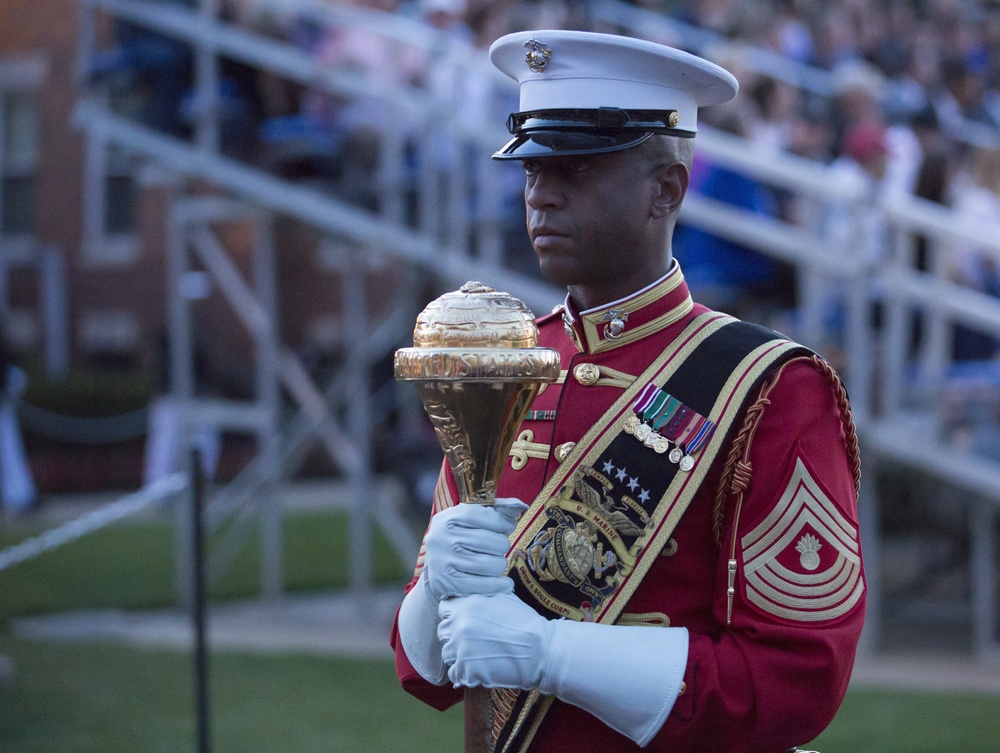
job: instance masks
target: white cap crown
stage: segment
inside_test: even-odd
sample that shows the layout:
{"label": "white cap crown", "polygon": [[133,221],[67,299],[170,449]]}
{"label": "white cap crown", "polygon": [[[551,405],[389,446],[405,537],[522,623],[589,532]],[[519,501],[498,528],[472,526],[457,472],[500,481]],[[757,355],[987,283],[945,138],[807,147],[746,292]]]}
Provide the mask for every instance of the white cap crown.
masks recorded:
{"label": "white cap crown", "polygon": [[[690,136],[697,132],[697,107],[722,103],[734,97],[739,89],[735,77],[717,65],[683,51],[648,41],[610,34],[561,30],[539,30],[512,33],[500,38],[491,46],[490,57],[495,66],[520,84],[520,114],[557,110],[594,111],[611,108],[648,115],[652,112],[664,113],[663,128],[646,128],[646,133],[658,131]],[[644,128],[645,117],[631,117],[621,129],[635,132]],[[578,125],[560,125],[576,131],[599,128],[585,119]],[[603,117],[599,129],[608,131],[608,121]],[[609,151],[599,148],[591,151]]]}

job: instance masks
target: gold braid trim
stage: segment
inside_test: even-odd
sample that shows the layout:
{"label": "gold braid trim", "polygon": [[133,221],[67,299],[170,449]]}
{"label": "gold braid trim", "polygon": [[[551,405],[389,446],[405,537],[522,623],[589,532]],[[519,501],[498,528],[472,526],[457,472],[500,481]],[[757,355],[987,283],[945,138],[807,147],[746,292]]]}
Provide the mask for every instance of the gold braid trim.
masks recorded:
{"label": "gold braid trim", "polygon": [[670,620],[668,616],[661,612],[649,612],[647,613],[622,613],[615,622],[616,625],[631,626],[662,627],[670,627]]}
{"label": "gold braid trim", "polygon": [[823,374],[834,389],[841,415],[849,461],[854,479],[856,495],[860,493],[861,473],[860,451],[851,408],[847,392],[839,376],[830,364],[815,354],[811,359],[814,366]]}
{"label": "gold braid trim", "polygon": [[607,386],[618,387],[624,389],[628,388],[636,379],[635,375],[628,374],[605,366],[598,366],[600,377],[593,383],[593,386]]}
{"label": "gold braid trim", "polygon": [[807,360],[827,379],[834,391],[839,408],[844,431],[848,460],[854,479],[856,493],[860,492],[860,454],[856,430],[847,393],[839,376],[829,363],[817,355],[792,359],[782,365],[775,375],[764,384],[757,399],[747,412],[744,421],[731,446],[724,465],[714,502],[712,523],[714,536],[718,546],[722,547],[722,536],[727,500],[735,497],[738,510],[751,477],[752,471],[749,455],[752,439],[765,409],[770,403],[768,396],[788,365],[798,360]]}
{"label": "gold braid trim", "polygon": [[781,366],[777,373],[762,386],[757,399],[747,411],[742,425],[730,447],[715,496],[712,517],[713,534],[717,545],[721,548],[726,505],[727,500],[732,497],[737,499],[737,510],[741,506],[743,495],[751,480],[752,468],[749,458],[750,448],[754,434],[766,407],[770,405],[769,394],[789,363],[800,359],[792,359]]}

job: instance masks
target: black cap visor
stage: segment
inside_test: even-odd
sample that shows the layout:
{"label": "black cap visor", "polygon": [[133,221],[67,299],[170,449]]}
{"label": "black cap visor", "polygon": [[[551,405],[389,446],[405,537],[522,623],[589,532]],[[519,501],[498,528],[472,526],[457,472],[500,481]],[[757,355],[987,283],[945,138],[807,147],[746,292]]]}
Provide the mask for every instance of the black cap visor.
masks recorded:
{"label": "black cap visor", "polygon": [[634,131],[601,132],[578,130],[539,130],[517,135],[491,157],[497,160],[520,160],[529,158],[582,155],[619,151],[633,147],[648,139],[652,134],[648,132]]}
{"label": "black cap visor", "polygon": [[558,109],[512,113],[506,126],[514,137],[492,157],[496,160],[509,160],[557,156],[568,156],[619,151],[633,147],[648,139],[654,132],[689,137],[694,133],[675,128],[677,118],[675,111],[628,111],[618,108],[603,107],[595,109]]}

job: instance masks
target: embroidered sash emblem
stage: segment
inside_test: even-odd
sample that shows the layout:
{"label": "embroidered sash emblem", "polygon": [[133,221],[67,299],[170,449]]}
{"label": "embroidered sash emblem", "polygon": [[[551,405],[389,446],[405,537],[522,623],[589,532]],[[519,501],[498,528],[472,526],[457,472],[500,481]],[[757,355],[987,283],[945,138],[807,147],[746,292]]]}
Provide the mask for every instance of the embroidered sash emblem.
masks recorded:
{"label": "embroidered sash emblem", "polygon": [[631,573],[653,519],[643,505],[649,505],[651,493],[622,467],[617,468],[610,460],[605,463],[603,473],[589,466],[578,466],[569,483],[544,504],[547,521],[525,548],[514,548],[512,555],[520,580],[535,599],[553,614],[579,620],[593,620],[594,611],[617,589],[622,579]]}
{"label": "embroidered sash emblem", "polygon": [[756,527],[742,538],[745,580],[748,600],[764,611],[780,618],[802,622],[816,622],[835,619],[849,611],[859,600],[864,590],[857,527],[847,520],[812,477],[802,460],[798,459],[788,485],[774,510]]}

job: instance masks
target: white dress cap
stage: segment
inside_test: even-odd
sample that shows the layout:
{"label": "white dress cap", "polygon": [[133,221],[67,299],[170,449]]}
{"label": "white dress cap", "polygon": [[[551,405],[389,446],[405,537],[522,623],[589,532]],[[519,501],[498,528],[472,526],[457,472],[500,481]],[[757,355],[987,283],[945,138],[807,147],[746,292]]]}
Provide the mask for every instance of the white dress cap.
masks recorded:
{"label": "white dress cap", "polygon": [[656,111],[677,113],[670,118],[670,131],[678,135],[693,136],[697,130],[697,107],[722,103],[732,99],[738,91],[737,79],[726,70],[708,61],[680,50],[644,40],[609,34],[562,30],[536,30],[508,34],[495,41],[490,50],[490,59],[496,67],[519,84],[521,114],[550,110],[597,110],[601,108],[617,108],[627,111]]}

